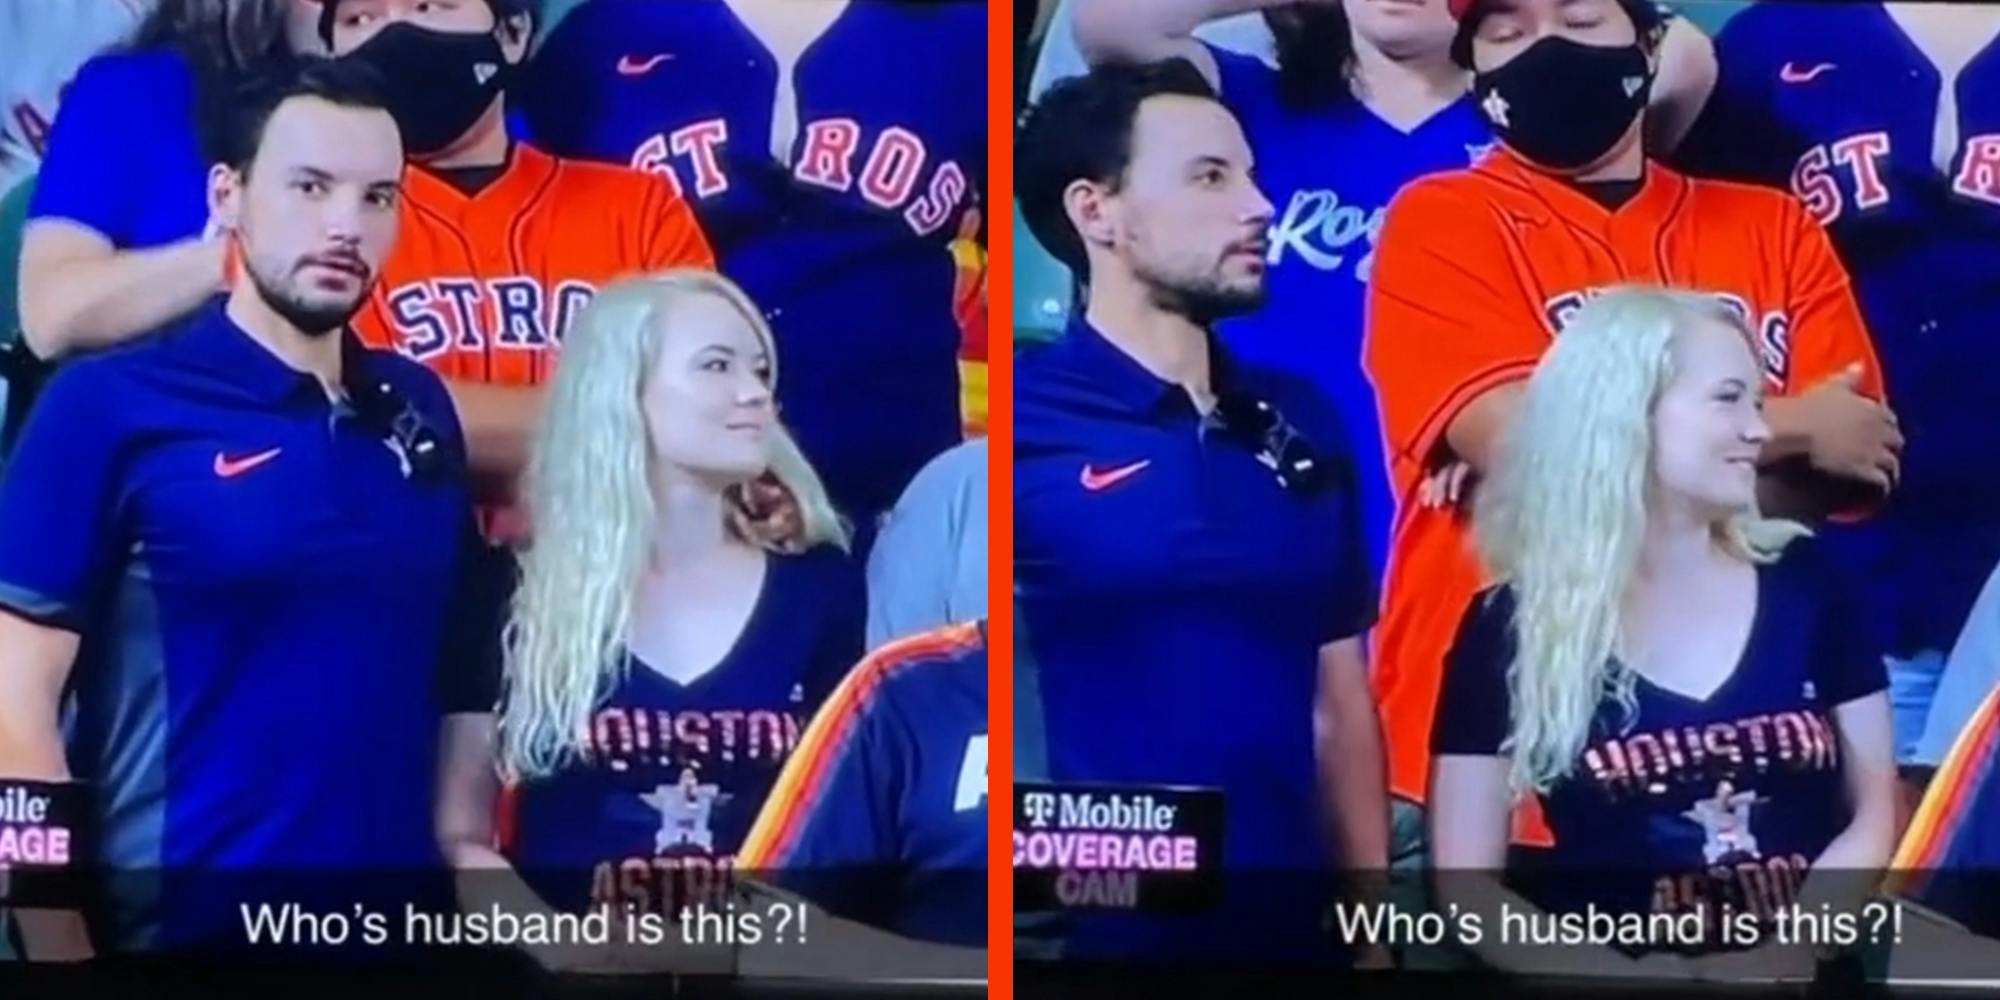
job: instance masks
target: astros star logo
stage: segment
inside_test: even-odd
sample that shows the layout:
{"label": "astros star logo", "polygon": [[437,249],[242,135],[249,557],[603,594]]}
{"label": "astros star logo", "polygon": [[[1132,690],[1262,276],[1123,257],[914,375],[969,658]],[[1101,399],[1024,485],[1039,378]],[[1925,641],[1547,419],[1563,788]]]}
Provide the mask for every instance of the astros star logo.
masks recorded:
{"label": "astros star logo", "polygon": [[1496,90],[1491,92],[1481,103],[1481,108],[1492,123],[1497,126],[1503,128],[1510,127],[1507,118],[1509,108],[1508,101]]}

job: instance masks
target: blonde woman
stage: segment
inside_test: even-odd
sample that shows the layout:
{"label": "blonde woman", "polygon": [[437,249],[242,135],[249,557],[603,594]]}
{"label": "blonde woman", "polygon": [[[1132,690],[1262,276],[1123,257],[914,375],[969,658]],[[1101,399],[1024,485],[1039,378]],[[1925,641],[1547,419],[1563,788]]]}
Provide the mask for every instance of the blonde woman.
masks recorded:
{"label": "blonde woman", "polygon": [[[625,281],[597,295],[570,333],[532,453],[527,489],[536,524],[505,627],[500,685],[469,683],[449,693],[439,821],[445,855],[461,872],[461,900],[467,908],[577,912],[605,907],[676,917],[687,906],[722,910],[733,856],[818,703],[861,656],[865,608],[859,569],[847,558],[846,530],[773,409],[776,363],[770,333],[758,309],[728,280],[708,271],[685,270]],[[603,965],[606,956],[554,948],[537,955],[553,965]],[[504,784],[506,796],[500,837],[493,821]]]}
{"label": "blonde woman", "polygon": [[[1894,771],[1884,668],[1860,636],[1860,617],[1800,526],[1759,516],[1757,456],[1771,434],[1762,414],[1765,387],[1750,335],[1737,314],[1712,295],[1615,288],[1585,306],[1534,372],[1496,473],[1475,500],[1475,529],[1495,585],[1476,600],[1458,630],[1434,727],[1431,826],[1441,901],[1490,914],[1478,952],[1489,964],[1524,972],[1692,976],[1810,976],[1816,956],[1808,949],[1741,946],[1774,941],[1773,913],[1783,906],[1856,905],[1867,873],[1881,869],[1891,849]],[[1522,924],[1502,940],[1502,905],[1518,916],[1596,911],[1652,919],[1643,933],[1611,946],[1534,947]],[[1511,813],[1521,796],[1534,796],[1556,838],[1532,881],[1502,886],[1496,874],[1507,865]],[[1653,914],[1682,917],[1671,934]]]}

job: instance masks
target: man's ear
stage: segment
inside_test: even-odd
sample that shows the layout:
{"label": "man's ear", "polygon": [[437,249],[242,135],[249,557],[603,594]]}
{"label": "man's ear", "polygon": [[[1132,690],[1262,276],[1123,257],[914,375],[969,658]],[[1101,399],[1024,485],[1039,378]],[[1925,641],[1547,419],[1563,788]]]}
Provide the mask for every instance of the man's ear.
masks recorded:
{"label": "man's ear", "polygon": [[212,166],[208,174],[207,197],[210,222],[226,231],[235,231],[239,224],[243,197],[243,177],[232,167],[219,163]]}
{"label": "man's ear", "polygon": [[1084,179],[1073,180],[1065,189],[1063,201],[1068,219],[1084,245],[1109,246],[1114,240],[1116,230],[1109,203],[1110,191],[1099,183]]}
{"label": "man's ear", "polygon": [[510,17],[502,21],[498,31],[504,58],[511,64],[518,65],[525,59],[532,37],[533,22],[532,15],[524,12]]}

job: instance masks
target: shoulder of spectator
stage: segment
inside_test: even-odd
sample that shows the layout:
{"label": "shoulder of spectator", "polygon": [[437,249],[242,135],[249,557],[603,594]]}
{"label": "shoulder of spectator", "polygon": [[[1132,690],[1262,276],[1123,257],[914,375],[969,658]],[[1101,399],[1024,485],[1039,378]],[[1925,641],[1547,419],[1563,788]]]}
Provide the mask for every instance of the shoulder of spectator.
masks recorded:
{"label": "shoulder of spectator", "polygon": [[863,685],[865,708],[878,706],[886,714],[907,717],[910,713],[906,707],[914,692],[935,684],[945,675],[966,665],[968,657],[976,657],[983,673],[985,658],[977,624],[963,623],[949,625],[893,640],[874,650],[857,665],[853,674]]}
{"label": "shoulder of spectator", "polygon": [[622,206],[641,203],[648,198],[657,198],[662,193],[671,200],[682,200],[665,178],[626,165],[581,158],[548,154],[561,166],[566,195],[585,193],[602,194],[608,203]]}
{"label": "shoulder of spectator", "polygon": [[116,91],[128,99],[141,96],[149,89],[157,86],[162,79],[192,77],[192,68],[184,55],[170,48],[156,47],[139,49],[116,49],[98,54],[85,61],[78,69],[64,97],[65,102],[80,92]]}
{"label": "shoulder of spectator", "polygon": [[987,476],[989,450],[986,437],[981,436],[969,439],[939,454],[921,467],[904,492],[905,497],[928,496],[940,493],[954,495],[963,492],[968,485],[976,485],[982,488]]}
{"label": "shoulder of spectator", "polygon": [[1475,167],[1431,172],[1409,182],[1400,188],[1385,207],[1384,227],[1448,225],[1458,229],[1464,228],[1470,214],[1493,205],[1494,193]]}

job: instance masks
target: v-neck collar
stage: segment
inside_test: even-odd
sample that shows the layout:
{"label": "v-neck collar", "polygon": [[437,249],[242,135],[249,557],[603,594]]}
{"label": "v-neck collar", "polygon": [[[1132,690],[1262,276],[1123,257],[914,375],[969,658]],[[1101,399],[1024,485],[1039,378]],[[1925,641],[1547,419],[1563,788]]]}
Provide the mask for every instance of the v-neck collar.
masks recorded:
{"label": "v-neck collar", "polygon": [[1700,697],[1656,682],[1634,668],[1633,673],[1638,682],[1666,697],[1684,704],[1700,706],[1712,705],[1741,683],[1749,664],[1756,662],[1765,627],[1771,596],[1768,580],[1770,570],[1768,566],[1759,565],[1752,568],[1755,574],[1753,589],[1753,614],[1750,626],[1731,670],[1710,692]]}
{"label": "v-neck collar", "polygon": [[666,675],[652,668],[647,661],[627,648],[626,654],[631,660],[630,668],[635,674],[647,678],[646,682],[684,693],[726,682],[735,673],[729,669],[732,663],[744,655],[751,642],[769,626],[763,620],[773,613],[771,607],[775,600],[774,593],[789,581],[780,578],[789,573],[790,565],[784,556],[766,552],[762,554],[763,572],[751,609],[740,630],[721,656],[703,671],[684,681]]}
{"label": "v-neck collar", "polygon": [[[767,41],[755,31],[747,20],[726,0],[713,0],[721,7],[726,19],[742,39],[755,47],[759,56],[775,70],[779,68],[778,56]],[[849,0],[840,12],[813,38],[800,48],[792,67],[793,79],[796,80],[800,68],[814,51],[862,6],[862,0]]]}
{"label": "v-neck collar", "polygon": [[1371,123],[1372,127],[1401,139],[1413,139],[1422,134],[1439,130],[1444,127],[1460,108],[1467,103],[1471,92],[1469,86],[1466,92],[1437,108],[1430,114],[1406,130],[1385,117],[1366,101],[1357,95],[1349,94],[1348,98],[1358,113]]}
{"label": "v-neck collar", "polygon": [[[1666,220],[1674,218],[1691,191],[1690,179],[1649,157],[1644,162],[1640,187],[1628,200],[1614,208],[1604,205],[1566,179],[1551,175],[1522,159],[1518,154],[1501,145],[1475,168],[1533,195],[1529,204],[1514,203],[1512,208],[1538,225],[1556,221],[1600,241],[1615,259],[1628,257],[1620,249],[1657,243]],[[1671,284],[1674,275],[1646,272],[1631,276]],[[1666,266],[1661,260],[1632,260],[1634,267]]]}
{"label": "v-neck collar", "polygon": [[552,157],[519,140],[511,140],[507,160],[500,174],[481,189],[469,194],[431,168],[415,163],[410,164],[405,183],[407,197],[428,208],[457,218],[478,202],[521,204],[556,171],[556,162]]}

